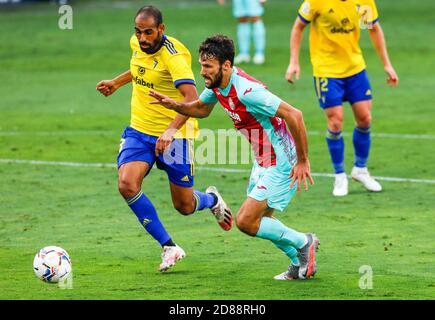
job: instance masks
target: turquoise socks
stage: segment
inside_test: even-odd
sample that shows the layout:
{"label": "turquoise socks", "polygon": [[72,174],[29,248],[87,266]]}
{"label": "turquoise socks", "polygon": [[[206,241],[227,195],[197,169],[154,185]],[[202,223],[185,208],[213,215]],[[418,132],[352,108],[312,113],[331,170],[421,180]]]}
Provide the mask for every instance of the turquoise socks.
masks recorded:
{"label": "turquoise socks", "polygon": [[269,240],[271,241],[280,249],[292,260],[293,264],[298,264],[297,253],[296,249],[302,248],[306,243],[307,239],[304,233],[301,233],[289,228],[276,219],[267,217],[263,217],[260,222],[260,226],[257,232],[256,237]]}

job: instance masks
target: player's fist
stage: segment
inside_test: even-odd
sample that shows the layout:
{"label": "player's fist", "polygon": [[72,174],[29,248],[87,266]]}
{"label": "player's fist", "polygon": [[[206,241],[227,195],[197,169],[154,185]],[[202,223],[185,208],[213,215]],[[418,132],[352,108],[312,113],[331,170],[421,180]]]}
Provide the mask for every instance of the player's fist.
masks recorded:
{"label": "player's fist", "polygon": [[384,69],[387,74],[387,84],[391,86],[397,86],[399,82],[399,78],[393,67],[390,65],[388,65],[384,67]]}
{"label": "player's fist", "polygon": [[300,68],[299,64],[294,63],[290,63],[288,67],[286,72],[285,77],[288,82],[293,84],[295,81],[295,79],[293,78],[295,75],[296,80],[299,80],[300,72]]}
{"label": "player's fist", "polygon": [[111,80],[101,80],[96,86],[96,90],[100,91],[99,92],[105,96],[108,96],[112,94],[117,90],[117,86],[115,85],[115,81]]}

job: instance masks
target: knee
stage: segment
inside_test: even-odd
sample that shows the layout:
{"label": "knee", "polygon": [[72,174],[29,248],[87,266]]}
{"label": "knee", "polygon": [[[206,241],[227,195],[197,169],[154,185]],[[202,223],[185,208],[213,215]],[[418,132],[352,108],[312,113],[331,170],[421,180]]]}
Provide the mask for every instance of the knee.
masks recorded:
{"label": "knee", "polygon": [[335,117],[328,119],[328,129],[332,131],[333,132],[338,132],[342,130],[342,125],[343,119],[340,117]]}
{"label": "knee", "polygon": [[140,185],[137,185],[137,184],[125,179],[120,179],[118,182],[118,189],[120,194],[126,199],[130,198],[136,195],[140,190]]}
{"label": "knee", "polygon": [[371,114],[369,113],[362,116],[357,119],[356,118],[357,125],[358,127],[363,128],[367,128],[371,126]]}
{"label": "knee", "polygon": [[255,236],[258,230],[258,227],[254,221],[247,216],[243,214],[239,213],[236,218],[236,224],[239,230],[249,235],[254,236]]}
{"label": "knee", "polygon": [[195,212],[195,206],[192,199],[192,201],[191,202],[187,201],[179,201],[174,203],[174,207],[177,211],[183,215],[189,215]]}

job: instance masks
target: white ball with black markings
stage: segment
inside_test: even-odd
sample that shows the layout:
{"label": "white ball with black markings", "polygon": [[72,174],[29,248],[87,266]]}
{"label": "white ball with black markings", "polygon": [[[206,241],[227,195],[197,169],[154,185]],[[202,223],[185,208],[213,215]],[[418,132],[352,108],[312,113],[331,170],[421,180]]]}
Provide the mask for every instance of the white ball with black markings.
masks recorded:
{"label": "white ball with black markings", "polygon": [[56,246],[48,246],[41,249],[35,256],[33,263],[33,268],[36,276],[40,279],[45,282],[56,283],[63,279],[68,278],[72,271],[72,266],[70,257],[68,253],[63,248]]}

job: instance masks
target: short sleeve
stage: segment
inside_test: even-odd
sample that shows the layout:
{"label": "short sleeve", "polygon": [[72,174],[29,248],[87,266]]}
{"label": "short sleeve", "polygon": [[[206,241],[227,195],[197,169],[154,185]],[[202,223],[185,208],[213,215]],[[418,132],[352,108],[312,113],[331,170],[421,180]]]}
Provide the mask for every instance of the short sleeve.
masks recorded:
{"label": "short sleeve", "polygon": [[375,24],[378,20],[379,19],[378,12],[376,5],[374,0],[361,0],[359,10],[363,24],[369,27]]}
{"label": "short sleeve", "polygon": [[199,98],[201,101],[207,104],[215,104],[219,101],[218,100],[215,94],[212,89],[205,88],[201,94]]}
{"label": "short sleeve", "polygon": [[188,58],[187,54],[176,54],[171,56],[166,62],[170,74],[171,74],[175,88],[182,84],[190,84],[195,85],[195,82],[193,72],[187,60]]}
{"label": "short sleeve", "polygon": [[247,111],[254,114],[258,114],[265,115],[271,117],[275,116],[281,102],[281,99],[276,96],[262,86],[257,86],[251,90],[252,91],[247,90],[239,97],[240,101],[247,107]]}
{"label": "short sleeve", "polygon": [[318,11],[317,4],[316,0],[305,0],[301,5],[298,12],[298,17],[306,24],[310,23],[315,17],[316,16]]}

